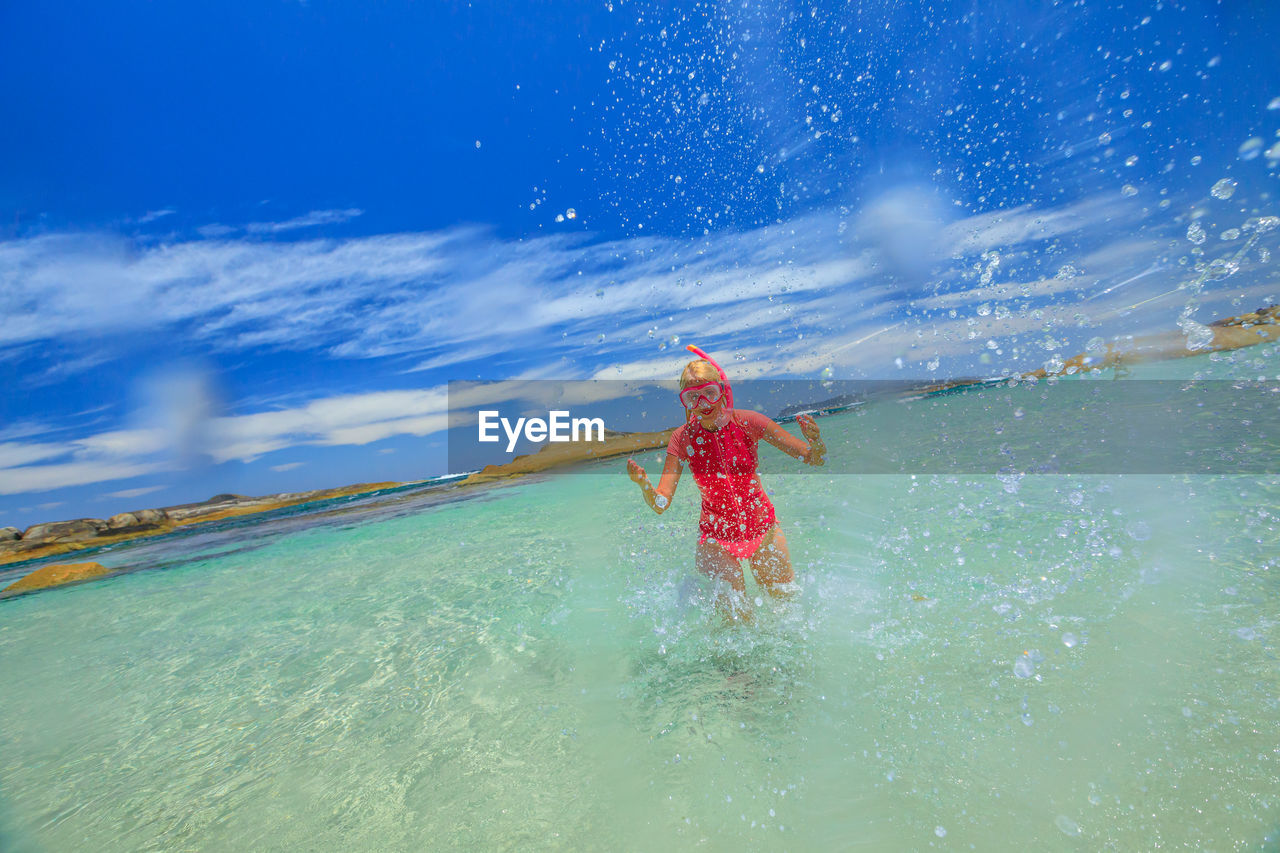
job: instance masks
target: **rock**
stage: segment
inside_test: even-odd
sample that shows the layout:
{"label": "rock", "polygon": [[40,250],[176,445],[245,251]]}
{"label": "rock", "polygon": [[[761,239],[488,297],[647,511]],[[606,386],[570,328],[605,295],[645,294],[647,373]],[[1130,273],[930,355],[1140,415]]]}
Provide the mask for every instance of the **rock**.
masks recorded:
{"label": "rock", "polygon": [[134,511],[133,514],[141,524],[158,524],[166,520],[167,516],[164,510],[156,509],[146,509],[144,510]]}
{"label": "rock", "polygon": [[129,512],[115,514],[107,520],[108,528],[113,529],[127,528],[137,526],[140,522],[137,516],[133,513]]}
{"label": "rock", "polygon": [[29,542],[69,542],[95,538],[101,532],[108,528],[107,522],[99,519],[80,519],[69,521],[38,524],[28,528],[22,535],[22,540]]}
{"label": "rock", "polygon": [[473,485],[500,479],[534,473],[577,463],[600,460],[644,450],[665,446],[674,429],[661,431],[619,434],[602,442],[571,442],[546,445],[533,454],[518,456],[506,463],[486,466],[478,472],[472,474],[462,481],[464,485]]}
{"label": "rock", "polygon": [[70,564],[55,564],[42,567],[5,588],[3,592],[10,593],[36,590],[88,579],[109,573],[111,570],[94,561]]}
{"label": "rock", "polygon": [[21,531],[15,527],[4,527],[0,529],[0,541],[10,541],[19,540],[21,537]]}
{"label": "rock", "polygon": [[33,542],[29,542],[19,539],[17,540],[0,541],[0,556],[23,554],[30,552],[57,547],[54,543],[49,543],[37,541]]}

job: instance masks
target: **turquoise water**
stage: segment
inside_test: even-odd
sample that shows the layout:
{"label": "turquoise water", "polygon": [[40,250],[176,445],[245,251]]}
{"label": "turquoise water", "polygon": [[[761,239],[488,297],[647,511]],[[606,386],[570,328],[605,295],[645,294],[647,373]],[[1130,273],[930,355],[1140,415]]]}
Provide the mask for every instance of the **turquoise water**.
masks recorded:
{"label": "turquoise water", "polygon": [[[804,591],[794,602],[759,601],[752,624],[727,627],[707,608],[691,567],[697,503],[687,481],[664,516],[649,514],[617,460],[600,466],[613,476],[567,476],[518,482],[446,504],[429,495],[307,522],[294,519],[106,552],[100,562],[153,568],[0,602],[0,841],[17,850],[826,849],[1274,849],[1280,842],[1280,663],[1277,654],[1279,478],[1227,476],[853,476],[797,469],[768,479]],[[1182,375],[1274,377],[1274,348],[1179,362]],[[879,404],[820,421],[833,455],[898,415]],[[940,400],[961,421],[990,404],[994,390]],[[656,474],[658,453],[642,457]]]}

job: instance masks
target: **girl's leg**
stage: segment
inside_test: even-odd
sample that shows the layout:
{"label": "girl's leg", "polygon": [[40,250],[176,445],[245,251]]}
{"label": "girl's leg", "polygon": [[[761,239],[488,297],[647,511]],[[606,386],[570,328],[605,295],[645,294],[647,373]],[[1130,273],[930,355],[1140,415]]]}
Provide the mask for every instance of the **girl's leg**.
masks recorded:
{"label": "girl's leg", "polygon": [[730,620],[747,619],[750,615],[746,601],[744,576],[739,562],[716,542],[708,541],[698,543],[695,559],[698,570],[710,577],[715,585],[715,604],[718,612]]}
{"label": "girl's leg", "polygon": [[772,533],[750,559],[750,567],[757,582],[774,597],[787,597],[794,593],[794,589],[790,586],[794,580],[794,572],[792,568],[786,538],[779,526],[775,525]]}

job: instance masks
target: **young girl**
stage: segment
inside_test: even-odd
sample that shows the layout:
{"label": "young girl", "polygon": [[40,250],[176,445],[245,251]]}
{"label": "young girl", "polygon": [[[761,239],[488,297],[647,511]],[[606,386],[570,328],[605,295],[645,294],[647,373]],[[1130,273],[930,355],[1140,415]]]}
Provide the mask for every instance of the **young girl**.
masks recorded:
{"label": "young girl", "polygon": [[762,413],[734,409],[732,391],[724,371],[702,349],[687,347],[701,358],[686,365],[681,376],[679,398],[686,410],[687,422],[672,433],[659,485],[654,489],[641,465],[628,459],[628,475],[640,486],[646,502],[657,514],[666,511],[687,462],[703,497],[695,564],[701,572],[732,587],[734,596],[717,595],[717,606],[732,618],[743,616],[744,575],[739,560],[748,560],[756,581],[772,595],[786,595],[794,578],[785,537],[776,520],[774,508],[763,488],[757,471],[757,444],[761,439],[810,465],[823,465],[826,451],[813,418],[803,415],[796,419],[808,443],[791,435]]}

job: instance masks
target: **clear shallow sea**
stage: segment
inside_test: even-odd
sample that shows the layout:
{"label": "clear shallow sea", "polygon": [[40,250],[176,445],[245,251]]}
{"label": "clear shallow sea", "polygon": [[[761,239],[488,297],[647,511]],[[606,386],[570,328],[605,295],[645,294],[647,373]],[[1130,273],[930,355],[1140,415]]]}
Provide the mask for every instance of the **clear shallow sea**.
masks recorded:
{"label": "clear shallow sea", "polygon": [[[601,466],[613,476],[570,475],[518,482],[445,504],[429,494],[379,509],[288,519],[124,547],[92,557],[107,564],[155,568],[0,602],[0,848],[19,850],[791,849],[1275,849],[1280,843],[1279,477],[1032,475],[1013,483],[990,475],[853,476],[800,469],[768,478],[804,591],[796,601],[758,606],[753,624],[727,627],[698,603],[691,562],[698,501],[688,481],[665,516],[649,514],[615,460]],[[1228,357],[1200,357],[1136,372],[1146,376],[1275,377],[1275,348],[1257,348]],[[833,455],[892,409],[877,405],[820,421]],[[998,390],[945,397],[950,416],[976,415]],[[656,475],[659,453],[642,457]]]}

